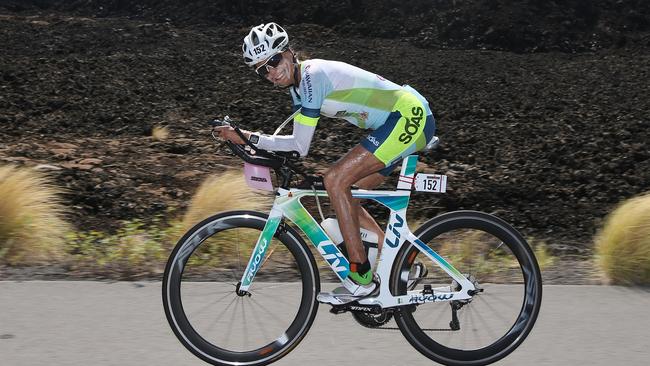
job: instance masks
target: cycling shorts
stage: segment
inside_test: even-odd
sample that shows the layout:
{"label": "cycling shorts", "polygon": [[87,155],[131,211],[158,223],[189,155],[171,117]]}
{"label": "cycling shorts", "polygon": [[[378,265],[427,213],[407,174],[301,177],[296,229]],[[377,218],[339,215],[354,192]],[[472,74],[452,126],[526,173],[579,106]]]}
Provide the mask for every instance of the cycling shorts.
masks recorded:
{"label": "cycling shorts", "polygon": [[414,94],[405,92],[398,99],[384,124],[371,133],[361,141],[361,145],[386,165],[380,172],[383,175],[387,176],[399,165],[404,158],[424,148],[433,137],[436,129],[435,120],[432,114],[426,114],[428,109],[423,104]]}

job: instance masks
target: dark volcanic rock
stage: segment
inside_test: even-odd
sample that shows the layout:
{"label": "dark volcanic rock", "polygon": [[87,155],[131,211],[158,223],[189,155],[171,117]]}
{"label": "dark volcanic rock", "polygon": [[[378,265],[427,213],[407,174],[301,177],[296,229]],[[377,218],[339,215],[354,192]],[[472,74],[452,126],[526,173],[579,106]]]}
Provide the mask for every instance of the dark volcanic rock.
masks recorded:
{"label": "dark volcanic rock", "polygon": [[388,38],[410,38],[417,45],[428,48],[460,48],[508,50],[517,52],[542,51],[555,51],[572,52],[626,46],[648,47],[650,40],[650,2],[643,0],[576,0],[554,1],[524,0],[459,1],[439,0],[326,0],[309,2],[290,0],[194,0],[190,1],[170,0],[43,0],[9,1],[0,1],[0,7],[14,12],[61,11],[92,17],[125,17],[159,23],[225,25],[246,27],[271,20],[284,24],[312,23],[335,30],[342,36],[366,36]]}
{"label": "dark volcanic rock", "polygon": [[[432,171],[449,174],[450,193],[442,196],[416,194],[411,214],[422,217],[461,208],[491,211],[511,222],[527,234],[572,244],[586,244],[605,214],[621,200],[650,188],[650,154],[648,149],[650,62],[647,45],[647,2],[598,1],[582,10],[580,1],[561,2],[459,2],[455,9],[446,1],[426,1],[437,6],[435,14],[422,2],[379,2],[371,8],[366,1],[323,2],[290,9],[281,14],[267,1],[238,1],[222,7],[219,1],[88,1],[0,1],[0,27],[3,43],[0,65],[0,161],[22,164],[43,164],[68,192],[74,219],[80,228],[109,227],[119,220],[165,213],[168,207],[184,207],[202,177],[241,163],[229,157],[224,147],[213,143],[205,122],[213,116],[231,115],[249,129],[270,132],[291,112],[287,90],[275,89],[256,78],[241,61],[240,43],[250,25],[274,19],[286,25],[296,46],[311,57],[341,60],[378,73],[392,81],[411,84],[429,99],[439,126],[440,149],[421,158]],[[363,132],[338,121],[323,119],[306,163],[313,168],[325,168],[358,142]],[[169,127],[171,139],[160,142],[148,137],[156,124]],[[604,30],[597,37],[614,37],[591,48],[592,29]],[[483,48],[538,52],[527,54],[481,49]],[[415,13],[416,22],[393,21]],[[449,50],[444,47],[465,47],[471,50]],[[356,18],[374,21],[352,23]],[[293,4],[281,0],[276,5]]]}

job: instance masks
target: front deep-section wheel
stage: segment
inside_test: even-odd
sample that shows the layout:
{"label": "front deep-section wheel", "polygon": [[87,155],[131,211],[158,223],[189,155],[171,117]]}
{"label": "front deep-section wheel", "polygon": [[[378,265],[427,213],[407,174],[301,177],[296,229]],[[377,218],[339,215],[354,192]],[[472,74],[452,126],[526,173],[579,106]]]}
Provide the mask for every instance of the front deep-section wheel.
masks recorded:
{"label": "front deep-section wheel", "polygon": [[162,293],[165,312],[170,325],[180,342],[196,356],[213,365],[263,365],[276,361],[285,355],[303,339],[314,320],[318,306],[316,299],[320,286],[317,269],[313,256],[302,239],[290,226],[281,224],[268,246],[267,251],[253,282],[247,292],[239,291],[239,284],[256,242],[269,216],[251,211],[233,211],[217,214],[196,225],[182,237],[171,254],[164,273]]}
{"label": "front deep-section wheel", "polygon": [[[441,215],[426,222],[413,233],[473,283],[477,290],[470,299],[458,301],[444,301],[420,304],[417,300],[412,304],[400,307],[395,313],[395,319],[402,333],[414,347],[428,358],[446,365],[485,365],[503,358],[519,346],[533,328],[541,305],[542,283],[540,271],[533,252],[523,237],[513,228],[501,219],[489,214],[473,211],[458,211]],[[460,285],[413,244],[406,242],[396,258],[391,279],[392,293],[403,295],[410,291],[420,291],[424,294],[461,290]]]}

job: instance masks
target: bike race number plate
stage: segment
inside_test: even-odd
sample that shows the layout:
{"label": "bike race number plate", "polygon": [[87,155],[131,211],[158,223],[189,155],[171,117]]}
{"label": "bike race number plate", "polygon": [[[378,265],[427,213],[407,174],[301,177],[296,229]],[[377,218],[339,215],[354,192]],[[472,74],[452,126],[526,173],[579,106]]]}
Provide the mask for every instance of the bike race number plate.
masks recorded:
{"label": "bike race number plate", "polygon": [[440,175],[420,173],[416,175],[415,184],[415,190],[418,191],[444,193],[446,192],[447,184],[447,175]]}

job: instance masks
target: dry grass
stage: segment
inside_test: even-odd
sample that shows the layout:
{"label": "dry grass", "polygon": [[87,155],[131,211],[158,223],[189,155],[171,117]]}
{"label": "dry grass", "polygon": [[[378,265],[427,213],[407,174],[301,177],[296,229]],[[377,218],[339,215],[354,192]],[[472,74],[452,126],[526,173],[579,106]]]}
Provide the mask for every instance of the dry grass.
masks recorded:
{"label": "dry grass", "polygon": [[[195,193],[176,233],[179,237],[186,231],[204,219],[222,211],[237,210],[253,210],[268,213],[271,207],[273,198],[271,194],[258,193],[247,186],[242,171],[231,170],[218,175],[211,175],[204,180]],[[256,230],[237,229],[239,230],[228,230],[207,240],[202,244],[200,249],[191,260],[196,265],[203,264],[209,266],[226,265],[235,261],[237,254],[245,253],[246,260],[255,244],[260,232]]]}
{"label": "dry grass", "polygon": [[[6,166],[0,168],[0,255],[0,261],[10,265],[24,265],[66,263],[71,271],[78,274],[111,278],[132,279],[156,275],[161,272],[170,250],[183,233],[202,220],[221,211],[246,209],[269,212],[273,195],[254,192],[248,188],[240,171],[228,171],[222,174],[210,176],[200,185],[183,217],[166,223],[162,217],[156,217],[146,223],[137,219],[123,222],[121,227],[114,233],[95,231],[73,232],[71,226],[62,219],[64,210],[59,197],[60,190],[49,182],[46,176],[34,170]],[[237,229],[225,231],[205,241],[191,261],[194,266],[214,268],[246,260],[261,231],[249,229]]]}
{"label": "dry grass", "polygon": [[[229,171],[222,174],[209,176],[197,189],[184,216],[166,223],[159,217],[146,224],[139,220],[125,221],[115,234],[93,231],[70,234],[68,238],[67,251],[70,255],[71,269],[76,273],[105,276],[109,278],[134,279],[156,275],[162,272],[167,257],[178,239],[188,230],[200,221],[221,211],[248,209],[266,212],[270,210],[271,197],[253,192],[246,186],[242,172]],[[235,229],[225,231],[205,240],[190,259],[190,267],[195,271],[206,269],[224,268],[247,259],[261,231],[249,229]]]}
{"label": "dry grass", "polygon": [[162,217],[155,217],[151,222],[146,224],[138,220],[124,221],[116,233],[112,234],[96,231],[79,232],[69,233],[66,244],[67,260],[70,270],[77,275],[94,276],[123,279],[133,279],[161,274],[171,245],[168,241],[169,233],[176,228],[172,225],[166,224],[161,221]]}
{"label": "dry grass", "polygon": [[163,126],[154,126],[152,129],[152,138],[155,140],[162,141],[166,140],[169,136],[169,131],[167,127]]}
{"label": "dry grass", "polygon": [[454,231],[437,238],[436,241],[440,243],[439,253],[461,272],[465,273],[480,274],[481,281],[494,282],[498,282],[504,279],[504,273],[511,273],[511,270],[518,268],[519,264],[514,256],[506,246],[500,246],[500,240],[482,231],[476,230],[463,229]]}
{"label": "dry grass", "polygon": [[[447,233],[434,239],[437,245],[434,249],[461,272],[476,274],[481,281],[488,282],[504,282],[520,280],[519,263],[508,247],[503,245],[499,239],[479,230],[462,229]],[[526,240],[533,250],[539,266],[542,271],[551,266],[556,259],[550,253],[546,244],[542,241],[530,237]]]}
{"label": "dry grass", "polygon": [[646,285],[650,284],[650,192],[626,201],[617,207],[608,217],[603,228],[596,238],[596,260],[600,267],[611,282],[617,284],[627,284]]}
{"label": "dry grass", "polygon": [[20,168],[10,165],[0,167],[0,260],[10,265],[24,265],[50,263],[61,258],[64,252],[63,247],[66,233],[71,229],[63,217],[65,210],[60,197],[61,189],[52,184],[46,175],[29,168]]}
{"label": "dry grass", "polygon": [[233,210],[241,210],[245,209],[266,212],[270,211],[273,198],[270,194],[258,193],[247,187],[242,171],[227,171],[219,175],[211,175],[203,181],[192,198],[189,206],[182,220],[184,228],[188,229],[202,220],[212,215],[222,211]]}
{"label": "dry grass", "polygon": [[548,246],[546,242],[538,240],[528,236],[527,240],[529,244],[533,250],[537,261],[541,271],[543,271],[551,266],[556,261],[556,257],[551,254]]}

